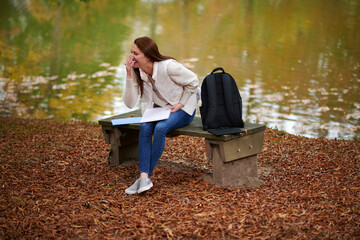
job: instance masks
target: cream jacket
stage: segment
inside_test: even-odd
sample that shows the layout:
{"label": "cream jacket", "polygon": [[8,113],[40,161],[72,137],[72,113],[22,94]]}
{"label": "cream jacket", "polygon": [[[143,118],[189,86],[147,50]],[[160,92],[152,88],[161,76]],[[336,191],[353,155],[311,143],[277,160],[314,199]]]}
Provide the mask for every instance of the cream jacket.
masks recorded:
{"label": "cream jacket", "polygon": [[[171,59],[159,62],[154,62],[153,70],[153,74],[151,77],[140,69],[140,75],[144,85],[144,91],[141,100],[141,106],[142,114],[148,108],[153,108],[154,104],[164,107],[173,105],[177,103],[180,103],[184,105],[182,109],[189,115],[193,114],[197,106],[200,96],[199,82],[196,74],[191,71],[175,60]],[[123,100],[126,106],[130,108],[134,108],[140,95],[140,89],[134,77],[130,79],[126,79],[126,84],[123,96]],[[154,88],[159,93],[160,97],[154,92]]]}

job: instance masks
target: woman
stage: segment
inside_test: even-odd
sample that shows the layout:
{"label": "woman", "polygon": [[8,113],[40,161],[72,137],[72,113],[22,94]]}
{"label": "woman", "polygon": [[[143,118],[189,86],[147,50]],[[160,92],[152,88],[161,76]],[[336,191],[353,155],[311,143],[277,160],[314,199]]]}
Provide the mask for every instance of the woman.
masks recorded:
{"label": "woman", "polygon": [[198,79],[196,75],[171,57],[161,55],[156,44],[150,37],[140,37],[135,40],[131,48],[131,53],[127,61],[126,67],[127,77],[125,91],[123,97],[123,101],[127,107],[132,108],[136,105],[139,95],[141,98],[141,109],[143,114],[147,108],[160,107],[164,107],[171,110],[170,117],[165,120],[155,122],[141,123],[139,137],[139,163],[140,177],[129,187],[124,191],[128,194],[134,194],[143,192],[149,190],[153,185],[150,178],[155,167],[163,152],[167,133],[173,130],[190,124],[194,117],[199,98]]}

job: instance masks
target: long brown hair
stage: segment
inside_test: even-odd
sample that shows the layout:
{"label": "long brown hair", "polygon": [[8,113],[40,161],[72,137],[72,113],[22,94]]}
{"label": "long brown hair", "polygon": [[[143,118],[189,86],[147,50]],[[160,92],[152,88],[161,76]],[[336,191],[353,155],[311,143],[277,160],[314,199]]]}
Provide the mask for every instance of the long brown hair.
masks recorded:
{"label": "long brown hair", "polygon": [[[173,57],[165,56],[160,53],[158,49],[158,47],[154,40],[149,37],[145,36],[144,37],[140,37],[134,40],[134,44],[138,47],[151,62],[156,62],[165,60],[170,59],[174,59]],[[136,75],[136,79],[140,87],[141,97],[143,93],[143,81],[141,81],[140,72],[139,68],[135,68],[137,69],[134,69]]]}

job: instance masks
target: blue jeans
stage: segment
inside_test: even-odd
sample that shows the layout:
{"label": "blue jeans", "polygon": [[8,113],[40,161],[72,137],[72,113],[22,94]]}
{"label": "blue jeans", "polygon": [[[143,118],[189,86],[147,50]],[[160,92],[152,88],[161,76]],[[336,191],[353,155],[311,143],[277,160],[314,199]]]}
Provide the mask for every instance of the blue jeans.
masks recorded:
{"label": "blue jeans", "polygon": [[180,109],[177,112],[171,113],[169,118],[165,120],[154,122],[141,123],[140,127],[139,140],[139,163],[140,173],[147,173],[150,177],[155,167],[163,152],[165,145],[166,134],[175,129],[183,127],[191,123],[195,115],[195,110],[192,116]]}

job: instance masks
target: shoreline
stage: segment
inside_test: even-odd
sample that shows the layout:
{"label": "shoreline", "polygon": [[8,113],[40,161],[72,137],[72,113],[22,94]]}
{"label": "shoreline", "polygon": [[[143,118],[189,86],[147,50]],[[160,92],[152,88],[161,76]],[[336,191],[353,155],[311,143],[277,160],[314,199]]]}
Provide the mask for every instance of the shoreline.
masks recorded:
{"label": "shoreline", "polygon": [[[42,120],[45,121],[66,122],[71,123],[80,123],[93,124],[97,125],[100,120],[104,118],[110,117],[111,116],[106,116],[97,120],[81,121],[82,120],[70,119],[63,119],[43,118],[34,118],[30,117],[30,118],[18,116],[6,115],[1,115],[0,113],[0,118],[5,118],[20,119],[32,121]],[[303,137],[313,139],[319,139],[334,140],[355,141],[360,141],[356,135],[350,137],[345,139],[346,138],[340,138],[334,137],[334,138],[318,136],[309,136],[298,134],[292,133],[285,130],[278,129],[277,127],[269,127],[267,126],[268,129],[276,130],[276,131],[295,136],[299,137]],[[198,116],[200,117],[199,113]]]}

